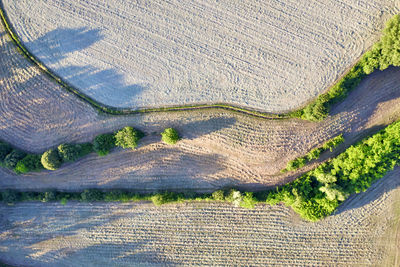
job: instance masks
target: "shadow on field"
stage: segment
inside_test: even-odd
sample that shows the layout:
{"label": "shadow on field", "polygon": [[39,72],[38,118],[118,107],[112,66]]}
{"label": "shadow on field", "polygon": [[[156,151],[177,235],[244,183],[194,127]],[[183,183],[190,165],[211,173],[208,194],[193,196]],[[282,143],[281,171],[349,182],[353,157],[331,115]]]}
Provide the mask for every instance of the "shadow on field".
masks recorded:
{"label": "shadow on field", "polygon": [[372,186],[365,191],[358,194],[353,194],[345,201],[340,205],[335,214],[338,214],[362,207],[372,202],[376,201],[380,198],[385,194],[389,193],[390,191],[398,189],[400,186],[400,181],[399,177],[400,173],[400,166],[396,166],[393,170],[389,172],[382,178],[374,182]]}
{"label": "shadow on field", "polygon": [[[145,89],[145,85],[141,84],[136,84],[126,85],[124,75],[113,69],[99,69],[89,64],[94,57],[85,51],[81,51],[104,39],[99,29],[89,29],[85,27],[80,28],[61,28],[48,32],[34,41],[26,42],[25,44],[29,51],[45,64],[51,70],[64,80],[72,84],[83,93],[106,105],[123,106],[128,107],[132,99]],[[71,58],[76,62],[80,65],[71,65]],[[107,64],[107,59],[104,59],[101,63]],[[67,55],[75,52],[73,57]]]}

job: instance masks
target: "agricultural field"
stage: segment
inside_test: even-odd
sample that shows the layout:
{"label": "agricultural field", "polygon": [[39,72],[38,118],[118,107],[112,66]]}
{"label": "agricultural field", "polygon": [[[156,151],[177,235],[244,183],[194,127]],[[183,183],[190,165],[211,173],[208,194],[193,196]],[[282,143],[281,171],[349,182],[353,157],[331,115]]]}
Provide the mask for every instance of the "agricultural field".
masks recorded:
{"label": "agricultural field", "polygon": [[[300,121],[296,119],[284,120],[264,120],[217,109],[121,116],[115,116],[100,114],[52,81],[36,67],[19,54],[3,28],[0,38],[1,67],[0,114],[0,138],[28,152],[42,152],[49,148],[65,142],[90,142],[97,134],[114,131],[128,125],[135,126],[148,134],[135,151],[117,149],[107,157],[99,157],[93,154],[77,162],[68,164],[57,171],[33,173],[19,176],[0,167],[0,186],[4,188],[31,189],[41,189],[54,188],[69,190],[87,188],[133,188],[137,190],[182,189],[209,191],[228,186],[240,186],[251,189],[282,184],[298,176],[296,172],[284,174],[279,173],[289,160],[304,154],[310,149],[343,132],[348,144],[384,125],[400,117],[400,70],[393,68],[372,74],[343,102],[333,108],[331,117],[319,123]],[[161,143],[159,133],[165,128],[172,126],[177,128],[184,139],[173,147]]]}
{"label": "agricultural field", "polygon": [[295,0],[275,1],[183,1],[137,1],[130,3],[120,0],[107,1],[103,0],[90,1],[58,0],[3,0],[4,7],[14,28],[25,46],[47,66],[60,76],[86,94],[100,102],[115,107],[141,108],[206,103],[223,103],[270,112],[284,112],[301,106],[333,84],[377,39],[387,18],[399,11],[399,1],[299,1]]}
{"label": "agricultural field", "polygon": [[[377,39],[384,21],[399,8],[397,1],[332,1],[304,4],[295,1],[240,3],[224,1],[211,5],[206,1],[180,4],[165,1],[134,4],[93,1],[16,1],[2,0],[9,18],[26,47],[52,70],[87,94],[104,103],[115,106],[136,108],[182,104],[226,102],[260,110],[279,112],[297,107],[327,88]],[[59,170],[35,172],[19,175],[0,166],[0,189],[81,191],[88,188],[110,189],[115,188],[147,192],[162,191],[210,192],[225,187],[237,187],[253,191],[285,184],[358,141],[400,118],[400,69],[393,67],[370,74],[341,102],[333,105],[329,117],[319,123],[293,119],[264,119],[216,108],[211,109],[145,113],[119,116],[101,113],[63,88],[18,52],[14,44],[0,23],[0,139],[28,152],[39,153],[63,143],[90,142],[97,134],[113,132],[127,125],[140,129],[146,134],[135,150],[114,149],[108,156],[100,157],[93,153],[73,163],[66,163]],[[400,266],[400,166],[396,168],[367,190],[346,200],[333,215],[314,223],[304,221],[289,207],[260,205],[251,210],[215,202],[190,202],[157,206],[147,202],[130,203],[76,202],[25,202],[8,205],[0,202],[0,262],[21,266],[100,266],[230,265],[343,266]],[[342,133],[345,143],[303,168],[292,172],[280,173],[287,163]],[[162,143],[160,133],[167,127],[176,128],[183,139],[173,146]],[[128,84],[145,84],[146,89],[130,97],[120,92],[139,88]],[[180,35],[185,28],[199,33]],[[90,12],[95,8],[104,11],[100,16]],[[232,88],[240,88],[232,101]],[[229,74],[225,80],[219,77],[224,73]]]}
{"label": "agricultural field", "polygon": [[365,192],[354,196],[341,207],[336,214],[316,223],[305,222],[299,219],[289,208],[280,205],[272,207],[261,205],[252,210],[237,208],[231,205],[214,203],[191,203],[158,207],[145,203],[126,204],[100,203],[83,203],[69,202],[64,206],[58,203],[22,203],[11,206],[0,205],[0,214],[8,214],[0,219],[0,259],[17,265],[38,266],[73,266],[77,265],[94,266],[133,266],[198,265],[246,265],[331,266],[398,266],[399,261],[400,229],[399,218],[400,192],[399,167]]}

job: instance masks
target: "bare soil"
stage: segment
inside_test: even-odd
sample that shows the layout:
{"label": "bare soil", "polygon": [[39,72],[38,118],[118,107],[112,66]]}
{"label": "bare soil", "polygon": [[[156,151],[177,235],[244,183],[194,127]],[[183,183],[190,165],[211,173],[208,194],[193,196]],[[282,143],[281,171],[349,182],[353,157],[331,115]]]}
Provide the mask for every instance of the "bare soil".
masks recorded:
{"label": "bare soil", "polygon": [[190,203],[157,207],[148,203],[85,203],[69,202],[64,206],[58,203],[22,203],[11,206],[0,205],[0,259],[10,264],[32,266],[126,266],[207,265],[219,266],[234,265],[323,266],[380,266],[388,257],[387,246],[395,245],[390,239],[382,244],[381,239],[392,226],[396,215],[392,205],[399,200],[400,186],[400,167],[396,169],[365,192],[353,196],[340,208],[336,214],[316,223],[304,222],[285,206],[270,206],[260,205],[252,210],[237,208],[228,204],[210,203]]}
{"label": "bare soil", "polygon": [[[0,138],[22,149],[33,152],[40,152],[64,142],[90,142],[97,134],[114,131],[127,125],[139,128],[148,134],[136,151],[117,149],[105,157],[99,157],[93,154],[74,163],[65,165],[57,171],[48,171],[17,176],[11,172],[0,168],[0,184],[1,188],[39,189],[56,188],[66,190],[75,190],[89,187],[96,188],[127,188],[141,190],[187,189],[189,190],[208,191],[223,187],[236,186],[255,189],[284,183],[297,177],[297,173],[279,174],[279,170],[283,168],[289,160],[304,154],[310,149],[341,133],[345,136],[348,144],[374,130],[398,118],[400,113],[400,69],[391,68],[383,72],[376,72],[362,82],[360,86],[342,103],[333,108],[332,116],[320,123],[313,123],[294,119],[290,120],[265,120],[220,110],[201,110],[180,112],[156,113],[126,116],[114,116],[99,114],[91,107],[65,91],[19,54],[3,30],[0,35],[1,44],[0,51]],[[184,139],[175,146],[168,146],[160,142],[159,133],[166,127],[176,127]]]}

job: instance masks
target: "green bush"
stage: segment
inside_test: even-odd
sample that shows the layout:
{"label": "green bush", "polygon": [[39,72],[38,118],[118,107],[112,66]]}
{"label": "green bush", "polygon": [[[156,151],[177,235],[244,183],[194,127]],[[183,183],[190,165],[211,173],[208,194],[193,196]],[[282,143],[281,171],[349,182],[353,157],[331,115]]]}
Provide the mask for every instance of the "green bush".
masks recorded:
{"label": "green bush", "polygon": [[55,201],[56,199],[56,192],[52,191],[46,191],[46,193],[45,191],[41,200],[43,202]]}
{"label": "green bush", "polygon": [[162,137],[162,141],[168,144],[170,144],[172,145],[177,143],[180,138],[178,133],[175,129],[171,128],[167,128],[161,133]]}
{"label": "green bush", "polygon": [[1,162],[4,161],[5,157],[12,151],[12,147],[7,143],[0,141],[0,160]]}
{"label": "green bush", "polygon": [[86,189],[88,190],[84,190],[81,194],[81,201],[86,202],[99,201],[104,199],[103,196],[103,192],[99,191],[101,190],[93,189]]}
{"label": "green bush", "polygon": [[50,149],[48,150],[42,154],[41,158],[41,162],[44,168],[45,168],[49,170],[55,170],[59,168],[61,166],[62,162],[57,150],[55,149]]}
{"label": "green bush", "polygon": [[29,154],[26,156],[16,164],[16,166],[14,169],[15,172],[19,174],[24,173],[26,173],[32,171],[38,171],[44,168],[41,162],[41,156],[39,155],[33,154]]}
{"label": "green bush", "polygon": [[99,156],[103,156],[107,155],[110,151],[111,149],[115,147],[115,139],[113,134],[103,134],[96,136],[96,137],[93,142],[93,149]]}
{"label": "green bush", "polygon": [[127,126],[120,130],[115,134],[115,145],[124,148],[129,148],[134,149],[138,146],[138,142],[144,135],[142,132],[131,127]]}
{"label": "green bush", "polygon": [[93,148],[92,144],[88,143],[83,143],[85,144],[62,144],[58,146],[58,152],[63,162],[71,162],[75,161],[79,158],[84,156],[92,152]]}
{"label": "green bush", "polygon": [[178,201],[179,199],[178,195],[172,192],[167,192],[163,193],[159,193],[152,196],[150,198],[153,203],[158,206],[164,204],[172,202]]}
{"label": "green bush", "polygon": [[212,193],[212,198],[217,201],[224,201],[225,199],[224,192],[223,190],[219,190]]}
{"label": "green bush", "polygon": [[245,208],[252,209],[254,208],[255,204],[257,204],[258,200],[254,197],[252,192],[245,192],[243,196],[242,200],[240,204],[240,206]]}
{"label": "green bush", "polygon": [[14,169],[19,161],[25,157],[26,155],[26,153],[22,151],[14,149],[5,157],[4,162],[4,166],[10,169]]}
{"label": "green bush", "polygon": [[12,190],[5,190],[1,192],[2,200],[4,202],[10,204],[17,202],[19,198],[17,192]]}

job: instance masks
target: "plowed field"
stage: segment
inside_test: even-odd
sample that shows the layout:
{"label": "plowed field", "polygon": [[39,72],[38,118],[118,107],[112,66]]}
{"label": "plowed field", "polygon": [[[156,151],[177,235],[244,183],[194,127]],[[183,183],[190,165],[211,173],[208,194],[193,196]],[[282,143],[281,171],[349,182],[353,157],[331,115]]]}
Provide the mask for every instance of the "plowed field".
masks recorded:
{"label": "plowed field", "polygon": [[87,1],[65,0],[2,0],[12,24],[28,49],[54,71],[85,93],[101,102],[112,106],[138,108],[201,103],[227,103],[270,112],[283,112],[300,106],[326,89],[370,46],[376,41],[386,19],[399,11],[398,2],[385,0],[317,1],[304,0],[244,1],[235,0],[207,1],[143,1],[103,0]]}

